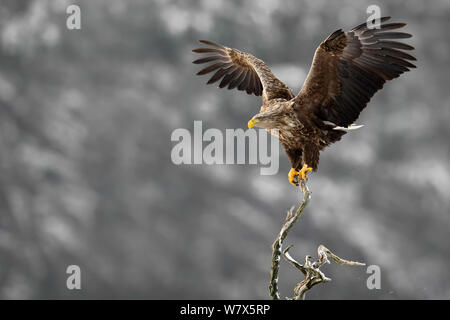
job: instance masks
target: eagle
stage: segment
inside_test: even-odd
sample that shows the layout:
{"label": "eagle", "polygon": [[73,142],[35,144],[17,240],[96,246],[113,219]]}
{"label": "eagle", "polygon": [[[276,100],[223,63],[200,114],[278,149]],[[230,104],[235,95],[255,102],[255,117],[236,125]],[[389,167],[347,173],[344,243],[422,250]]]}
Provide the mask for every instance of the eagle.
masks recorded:
{"label": "eagle", "polygon": [[417,59],[406,52],[415,48],[398,40],[412,37],[407,33],[397,31],[407,23],[386,23],[391,17],[381,17],[378,21],[374,20],[363,23],[346,32],[340,29],[330,34],[317,48],[308,74],[299,93],[295,96],[291,89],[274,75],[265,63],[251,54],[227,47],[210,41],[199,40],[205,47],[192,50],[204,56],[192,62],[196,64],[209,64],[196,74],[203,75],[214,72],[207,84],[215,83],[220,80],[219,88],[237,89],[251,95],[262,96],[262,105],[259,112],[248,121],[248,128],[260,127],[277,136],[286,153],[291,165],[288,177],[291,184],[298,186],[300,179],[306,180],[310,172],[318,169],[320,152],[326,147],[340,140],[347,131],[358,128],[354,122],[376,92],[382,88],[385,82],[398,77],[416,66],[411,63]]}

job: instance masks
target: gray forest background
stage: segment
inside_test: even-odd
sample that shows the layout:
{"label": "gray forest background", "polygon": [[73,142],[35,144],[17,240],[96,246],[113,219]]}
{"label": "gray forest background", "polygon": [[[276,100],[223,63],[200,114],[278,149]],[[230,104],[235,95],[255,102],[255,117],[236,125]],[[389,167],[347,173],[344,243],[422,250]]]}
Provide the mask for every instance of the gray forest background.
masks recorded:
{"label": "gray forest background", "polygon": [[[203,120],[204,128],[246,128],[247,122],[258,109],[261,100],[236,91],[221,90],[204,85],[207,79],[194,76],[199,68],[191,63],[197,39],[208,39],[250,52],[268,62],[273,71],[297,93],[306,75],[316,46],[335,29],[352,27],[366,20],[366,6],[376,4],[396,21],[409,22],[406,30],[415,36],[407,42],[416,47],[417,69],[388,84],[373,100],[357,121],[366,126],[322,153],[320,169],[309,181],[314,196],[303,217],[290,234],[285,244],[296,244],[291,253],[299,259],[316,251],[318,244],[324,244],[340,256],[381,266],[381,290],[367,290],[365,268],[328,265],[323,269],[334,281],[314,288],[307,297],[314,299],[347,299],[450,298],[448,267],[450,263],[450,154],[449,149],[450,125],[449,56],[450,0],[367,1],[164,1],[86,0],[82,1],[0,0],[0,298],[28,298],[267,298],[271,246],[287,210],[298,202],[298,190],[287,183],[288,161],[280,147],[280,172],[274,176],[260,176],[258,165],[176,166],[171,163],[171,132],[178,127],[192,130],[193,120]],[[290,295],[301,275],[289,265],[281,263],[281,296]],[[67,265],[78,264],[82,271],[82,290],[73,292],[66,289]],[[81,5],[82,30],[66,29],[66,6],[73,3]]]}

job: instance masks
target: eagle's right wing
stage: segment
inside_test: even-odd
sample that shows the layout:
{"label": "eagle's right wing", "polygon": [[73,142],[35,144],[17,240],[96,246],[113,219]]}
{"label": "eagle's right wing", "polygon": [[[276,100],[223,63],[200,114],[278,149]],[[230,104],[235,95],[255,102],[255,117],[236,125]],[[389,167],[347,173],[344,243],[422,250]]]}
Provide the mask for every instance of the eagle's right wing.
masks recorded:
{"label": "eagle's right wing", "polygon": [[211,54],[192,62],[195,64],[212,63],[197,73],[197,75],[203,75],[215,71],[214,75],[210,79],[206,84],[210,84],[222,79],[219,85],[219,89],[228,86],[228,89],[236,89],[258,96],[264,95],[268,100],[276,98],[292,99],[294,96],[291,91],[285,84],[275,77],[271,71],[263,61],[249,54],[208,41],[202,39],[198,41],[209,46],[192,50],[195,53],[202,53]]}

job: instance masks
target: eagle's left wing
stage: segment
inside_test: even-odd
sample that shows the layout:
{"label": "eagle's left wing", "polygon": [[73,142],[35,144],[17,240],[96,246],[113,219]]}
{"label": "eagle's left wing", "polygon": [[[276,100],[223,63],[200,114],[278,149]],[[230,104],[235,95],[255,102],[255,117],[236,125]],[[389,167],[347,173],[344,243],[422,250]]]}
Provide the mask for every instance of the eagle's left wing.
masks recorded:
{"label": "eagle's left wing", "polygon": [[401,50],[410,50],[415,49],[407,44],[392,40],[412,37],[410,34],[390,31],[405,26],[405,23],[383,23],[391,18],[385,17],[380,19],[381,24],[379,29],[369,29],[366,23],[360,25],[347,32],[340,30],[336,31],[320,44],[316,51],[310,71],[301,90],[296,99],[302,107],[311,108],[310,110],[323,121],[329,121],[341,127],[347,127],[353,123],[374,94],[381,89],[386,81],[396,78],[401,74],[416,66],[407,61],[417,59]]}
{"label": "eagle's left wing", "polygon": [[205,48],[200,48],[192,50],[195,53],[210,54],[192,62],[195,64],[212,63],[197,73],[197,75],[203,75],[215,71],[214,75],[210,79],[206,84],[210,84],[222,79],[219,85],[219,89],[228,86],[228,89],[236,89],[258,96],[264,95],[268,100],[276,98],[284,98],[288,100],[292,99],[294,96],[291,91],[285,84],[275,77],[266,64],[261,60],[248,53],[242,52],[236,49],[229,48],[206,40],[200,40],[198,41],[209,46]]}

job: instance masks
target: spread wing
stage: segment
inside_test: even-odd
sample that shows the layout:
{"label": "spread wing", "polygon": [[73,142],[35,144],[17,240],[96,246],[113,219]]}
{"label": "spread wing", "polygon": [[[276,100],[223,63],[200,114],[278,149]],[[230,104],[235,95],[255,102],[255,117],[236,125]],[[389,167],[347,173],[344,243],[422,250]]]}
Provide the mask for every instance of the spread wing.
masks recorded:
{"label": "spread wing", "polygon": [[215,71],[213,75],[206,84],[214,83],[220,80],[219,88],[229,87],[227,89],[236,89],[258,96],[264,94],[265,98],[269,99],[279,98],[292,99],[294,96],[291,91],[285,84],[275,77],[271,71],[263,61],[250,54],[233,49],[205,40],[200,40],[201,43],[208,45],[208,47],[195,49],[192,51],[195,53],[209,54],[192,62],[196,64],[210,63],[209,65],[197,73],[197,75],[203,75]]}
{"label": "spread wing", "polygon": [[296,98],[304,106],[309,106],[316,115],[322,120],[330,121],[339,126],[346,127],[353,123],[375,93],[382,88],[386,81],[393,79],[415,67],[407,60],[417,60],[412,56],[403,51],[415,49],[407,44],[392,40],[411,38],[411,34],[389,31],[405,27],[405,23],[385,23],[390,17],[380,18],[380,29],[369,29],[366,23],[360,25],[347,32],[340,30],[335,31],[317,48],[310,71],[300,92]]}

